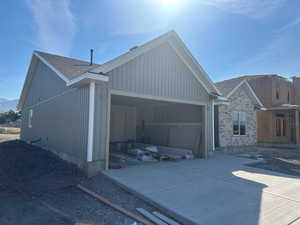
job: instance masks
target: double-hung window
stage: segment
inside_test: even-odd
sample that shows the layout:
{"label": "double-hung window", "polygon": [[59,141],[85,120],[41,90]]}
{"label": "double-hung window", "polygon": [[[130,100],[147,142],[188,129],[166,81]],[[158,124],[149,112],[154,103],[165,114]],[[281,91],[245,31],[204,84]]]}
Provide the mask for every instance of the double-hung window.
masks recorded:
{"label": "double-hung window", "polygon": [[244,112],[233,112],[233,135],[246,135],[246,113]]}

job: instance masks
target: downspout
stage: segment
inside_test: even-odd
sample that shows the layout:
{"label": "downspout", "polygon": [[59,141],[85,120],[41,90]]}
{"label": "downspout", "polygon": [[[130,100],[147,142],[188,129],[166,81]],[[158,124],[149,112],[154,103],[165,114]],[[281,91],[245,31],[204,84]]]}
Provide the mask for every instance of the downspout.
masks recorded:
{"label": "downspout", "polygon": [[94,119],[95,101],[95,81],[91,81],[89,85],[89,114],[88,133],[88,140],[87,157],[87,161],[90,162],[93,160],[93,149],[94,131]]}
{"label": "downspout", "polygon": [[214,119],[214,99],[212,99],[212,107],[211,105],[212,109],[212,149],[214,153],[215,150],[215,134]]}

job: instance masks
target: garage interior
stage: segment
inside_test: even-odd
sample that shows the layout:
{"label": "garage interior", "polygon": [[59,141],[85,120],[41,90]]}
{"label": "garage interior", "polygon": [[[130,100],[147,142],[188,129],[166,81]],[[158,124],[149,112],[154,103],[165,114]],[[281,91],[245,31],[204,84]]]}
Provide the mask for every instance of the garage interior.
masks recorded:
{"label": "garage interior", "polygon": [[147,99],[117,95],[111,95],[110,124],[109,168],[119,168],[151,162],[166,160],[174,160],[191,159],[202,156],[204,149],[203,139],[204,129],[203,131],[204,106]]}

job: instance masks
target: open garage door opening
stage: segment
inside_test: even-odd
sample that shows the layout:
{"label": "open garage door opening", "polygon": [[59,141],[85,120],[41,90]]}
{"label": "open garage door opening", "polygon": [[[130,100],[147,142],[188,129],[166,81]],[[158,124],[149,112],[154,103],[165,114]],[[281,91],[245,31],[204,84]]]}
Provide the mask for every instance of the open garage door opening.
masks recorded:
{"label": "open garage door opening", "polygon": [[109,152],[109,168],[119,168],[148,163],[198,158],[203,157],[205,149],[204,144],[205,140],[204,119],[204,106],[173,102],[163,101],[118,95],[111,95]]}

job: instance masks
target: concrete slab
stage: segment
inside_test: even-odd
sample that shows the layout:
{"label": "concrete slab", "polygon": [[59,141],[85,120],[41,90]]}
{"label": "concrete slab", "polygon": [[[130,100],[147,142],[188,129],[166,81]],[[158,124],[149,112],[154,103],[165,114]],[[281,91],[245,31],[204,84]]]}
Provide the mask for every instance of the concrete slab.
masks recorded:
{"label": "concrete slab", "polygon": [[300,224],[300,178],[261,169],[246,166],[246,164],[253,163],[253,160],[226,155],[219,153],[209,160],[198,160],[174,162],[165,162],[131,167],[119,170],[113,170],[105,171],[104,173],[125,187],[162,208],[166,209],[171,213],[179,218],[183,218],[190,224],[207,225],[281,225]]}

